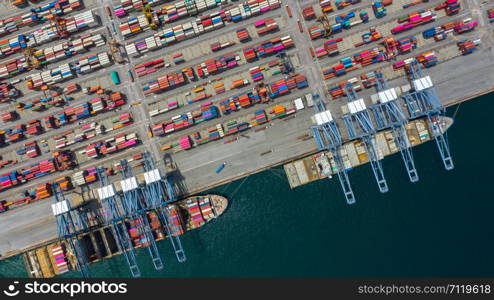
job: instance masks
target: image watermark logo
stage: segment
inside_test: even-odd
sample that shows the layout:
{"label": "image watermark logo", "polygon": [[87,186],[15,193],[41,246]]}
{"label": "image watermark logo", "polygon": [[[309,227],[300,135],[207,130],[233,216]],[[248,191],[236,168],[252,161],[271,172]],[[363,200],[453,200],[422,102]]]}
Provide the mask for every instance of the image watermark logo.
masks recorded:
{"label": "image watermark logo", "polygon": [[14,283],[9,285],[8,286],[3,292],[5,295],[10,297],[17,296],[20,292],[21,291],[17,290],[17,284],[19,284],[19,282],[18,281],[14,281]]}
{"label": "image watermark logo", "polygon": [[68,297],[73,297],[78,294],[123,294],[127,293],[127,283],[109,283],[105,281],[97,282],[84,282],[86,281],[67,283],[57,282],[43,283],[35,281],[26,283],[24,287],[24,294],[62,294],[70,296]]}
{"label": "image watermark logo", "polygon": [[127,294],[127,283],[119,283],[102,281],[90,282],[83,281],[77,282],[42,282],[35,280],[22,283],[15,281],[13,283],[9,283],[3,290],[4,294],[9,297],[14,297],[22,293],[22,296],[43,294],[60,295],[66,296],[71,298],[77,295],[93,295],[102,294],[106,295],[111,294]]}

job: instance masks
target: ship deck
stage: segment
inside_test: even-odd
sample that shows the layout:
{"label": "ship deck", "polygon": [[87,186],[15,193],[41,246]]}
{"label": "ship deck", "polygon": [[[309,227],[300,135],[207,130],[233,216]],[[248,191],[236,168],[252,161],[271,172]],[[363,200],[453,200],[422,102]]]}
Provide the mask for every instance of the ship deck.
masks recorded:
{"label": "ship deck", "polygon": [[[40,278],[49,278],[63,273],[58,270],[56,263],[50,249],[55,246],[60,245],[64,250],[67,258],[68,270],[77,270],[77,261],[66,240],[61,240],[53,243],[48,243],[25,252],[23,255],[25,265],[28,271],[29,277]],[[81,243],[87,263],[94,263],[123,253],[118,245],[112,229],[112,225],[96,228],[92,228],[87,232],[80,234],[77,238]],[[214,217],[207,220],[199,226],[193,226],[191,220],[191,215],[187,211],[185,203],[186,199],[175,202],[176,207],[182,207],[182,214],[181,219],[185,220],[184,227],[184,232],[196,229],[205,225],[213,219],[215,219],[224,213],[228,206],[228,199],[222,196],[216,195],[205,195],[187,198],[190,199],[197,199],[208,198],[211,204],[214,212]],[[160,226],[156,230],[154,235],[156,243],[166,239],[165,228],[160,219]],[[134,245],[134,249],[147,247],[147,245]],[[161,232],[161,234],[156,233]]]}
{"label": "ship deck", "polygon": [[[330,152],[326,151],[288,163],[283,166],[291,188],[295,188],[313,181],[329,177],[337,173],[338,170]],[[344,144],[340,149],[339,153],[347,170],[360,166],[369,162],[368,156],[363,146],[361,141],[351,141]],[[409,145],[413,147],[432,140],[432,132],[426,119],[417,119],[405,125]],[[391,130],[385,130],[378,133],[373,141],[376,146],[379,159],[383,159],[387,156],[400,152],[394,140]],[[441,126],[444,131],[448,130],[454,121],[450,118],[441,118]]]}

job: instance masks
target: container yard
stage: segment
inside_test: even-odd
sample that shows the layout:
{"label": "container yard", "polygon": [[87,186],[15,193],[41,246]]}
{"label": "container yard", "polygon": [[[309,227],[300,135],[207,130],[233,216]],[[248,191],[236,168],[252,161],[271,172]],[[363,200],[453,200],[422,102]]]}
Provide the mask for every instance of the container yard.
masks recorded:
{"label": "container yard", "polygon": [[[411,182],[419,181],[421,166],[414,166],[412,147],[429,141],[438,145],[442,165],[448,170],[455,169],[445,132],[454,130],[453,120],[444,117],[444,108],[492,90],[494,59],[494,3],[471,0],[436,0],[422,1],[388,0],[365,1],[353,0],[270,0],[238,1],[224,0],[130,1],[58,0],[35,3],[19,0],[1,4],[0,32],[0,258],[22,253],[32,277],[50,277],[75,269],[89,277],[87,264],[118,254],[124,255],[131,276],[141,276],[133,249],[145,247],[157,270],[163,267],[154,243],[165,238],[174,245],[175,255],[180,262],[186,261],[179,236],[204,224],[223,212],[225,205],[218,211],[208,198],[189,198],[197,193],[283,163],[291,188],[323,178],[342,181],[342,199],[351,204],[359,201],[358,182],[351,181],[350,169],[369,162],[380,192],[388,190],[382,159],[399,151]],[[71,233],[63,229],[71,224],[55,223],[64,215],[82,212],[87,215],[87,229],[77,228]],[[119,206],[136,208],[129,211],[111,210]],[[391,111],[397,113],[393,120],[385,116]],[[138,206],[139,199],[150,199]]]}

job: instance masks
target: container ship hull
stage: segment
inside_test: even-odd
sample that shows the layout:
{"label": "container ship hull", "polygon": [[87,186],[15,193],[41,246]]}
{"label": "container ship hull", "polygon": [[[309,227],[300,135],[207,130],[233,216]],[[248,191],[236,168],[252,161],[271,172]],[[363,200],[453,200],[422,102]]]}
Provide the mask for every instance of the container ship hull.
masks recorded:
{"label": "container ship hull", "polygon": [[[146,214],[155,240],[160,241],[171,235],[181,235],[188,231],[196,229],[205,225],[223,214],[228,205],[228,200],[224,197],[217,195],[205,195],[203,196],[193,196],[171,203],[163,208],[169,218],[168,222],[173,224],[169,227],[172,232],[167,232],[160,219],[157,211],[151,211]],[[23,258],[30,277],[41,278],[47,278],[59,275],[68,271],[76,270],[77,259],[70,249],[66,240],[49,243],[23,253]],[[111,226],[97,227],[76,237],[81,241],[87,262],[92,263],[123,253],[117,244]],[[141,248],[146,247],[150,244],[138,230],[138,219],[128,219],[124,221],[134,248]]]}

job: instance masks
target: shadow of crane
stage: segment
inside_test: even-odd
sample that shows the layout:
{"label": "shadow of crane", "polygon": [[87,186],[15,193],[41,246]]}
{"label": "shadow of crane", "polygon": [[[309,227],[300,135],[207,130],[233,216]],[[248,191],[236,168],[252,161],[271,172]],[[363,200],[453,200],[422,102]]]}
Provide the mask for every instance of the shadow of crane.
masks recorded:
{"label": "shadow of crane", "polygon": [[185,181],[185,178],[180,171],[177,166],[174,162],[170,154],[166,153],[168,154],[164,154],[163,159],[164,160],[166,173],[168,177],[173,184],[174,191],[177,198],[181,198],[187,195],[189,190]]}

